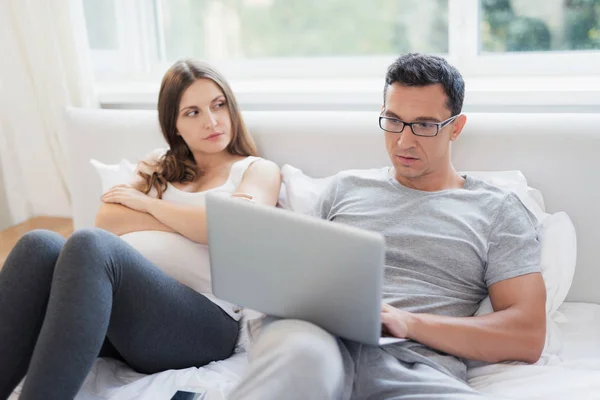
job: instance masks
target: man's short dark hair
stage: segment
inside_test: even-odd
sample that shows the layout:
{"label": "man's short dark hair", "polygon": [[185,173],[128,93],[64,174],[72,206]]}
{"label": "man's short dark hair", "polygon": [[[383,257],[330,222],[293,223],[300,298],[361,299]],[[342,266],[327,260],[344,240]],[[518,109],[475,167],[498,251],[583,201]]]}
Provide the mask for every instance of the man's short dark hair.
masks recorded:
{"label": "man's short dark hair", "polygon": [[388,87],[394,83],[398,83],[405,86],[425,86],[437,84],[441,84],[448,98],[447,106],[453,116],[461,113],[464,98],[465,84],[463,78],[456,68],[451,65],[443,58],[436,56],[417,53],[408,53],[397,58],[393,64],[389,66],[386,74],[384,92],[384,105]]}

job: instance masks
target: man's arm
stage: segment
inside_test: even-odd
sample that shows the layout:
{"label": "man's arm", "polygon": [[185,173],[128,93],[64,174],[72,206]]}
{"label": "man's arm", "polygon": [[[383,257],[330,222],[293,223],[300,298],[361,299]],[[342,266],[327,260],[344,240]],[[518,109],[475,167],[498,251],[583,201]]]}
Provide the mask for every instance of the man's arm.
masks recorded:
{"label": "man's arm", "polygon": [[541,355],[545,342],[546,320],[545,305],[546,295],[544,282],[540,273],[532,273],[498,282],[489,287],[489,294],[495,312],[484,316],[459,318],[424,314],[412,314],[398,310],[390,312],[395,319],[406,320],[406,337],[440,351],[460,357],[494,363],[511,360],[535,363]]}
{"label": "man's arm", "polygon": [[489,362],[498,362],[510,360],[534,363],[539,359],[545,343],[546,315],[545,311],[546,295],[544,282],[538,268],[540,261],[540,245],[537,232],[537,221],[514,194],[509,194],[500,208],[488,239],[488,250],[484,278],[494,310],[491,314],[481,316],[460,318],[422,314],[411,314],[386,306],[381,319],[396,329],[395,333],[422,343],[432,348],[461,357]]}

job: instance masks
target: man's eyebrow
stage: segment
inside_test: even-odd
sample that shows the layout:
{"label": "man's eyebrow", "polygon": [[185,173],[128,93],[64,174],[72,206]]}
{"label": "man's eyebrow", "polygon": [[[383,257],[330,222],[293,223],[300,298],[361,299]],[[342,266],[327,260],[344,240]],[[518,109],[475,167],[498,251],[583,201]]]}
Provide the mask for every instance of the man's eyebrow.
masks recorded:
{"label": "man's eyebrow", "polygon": [[[416,118],[412,121],[425,122],[441,122],[440,120],[434,117],[426,116],[421,116]],[[393,112],[385,109],[384,114],[385,116],[397,119],[404,121],[402,118]],[[410,121],[405,121],[408,122]]]}
{"label": "man's eyebrow", "polygon": [[440,122],[442,121],[437,118],[429,116],[420,116],[415,119],[415,121],[419,121],[434,122]]}
{"label": "man's eyebrow", "polygon": [[387,110],[385,110],[384,113],[384,115],[390,117],[398,119],[402,119],[399,116],[391,111]]}

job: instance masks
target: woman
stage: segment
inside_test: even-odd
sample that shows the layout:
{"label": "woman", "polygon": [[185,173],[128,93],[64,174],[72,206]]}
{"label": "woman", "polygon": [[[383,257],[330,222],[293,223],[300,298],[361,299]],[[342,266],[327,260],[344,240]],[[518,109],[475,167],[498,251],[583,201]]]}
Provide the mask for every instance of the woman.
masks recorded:
{"label": "woman", "polygon": [[274,163],[255,157],[256,150],[244,124],[231,89],[222,77],[207,65],[191,61],[179,61],[172,66],[163,78],[158,104],[160,126],[170,149],[163,154],[156,154],[138,166],[138,177],[132,184],[115,187],[102,196],[103,203],[96,220],[97,229],[77,231],[66,241],[58,235],[47,231],[34,231],[24,236],[9,255],[0,274],[0,399],[6,399],[26,373],[21,399],[69,399],[76,395],[98,355],[120,358],[137,370],[145,373],[199,366],[229,357],[235,348],[238,335],[239,309],[215,298],[210,294],[210,277],[205,246],[207,239],[204,197],[208,190],[268,205],[276,205],[280,184],[280,171]]}

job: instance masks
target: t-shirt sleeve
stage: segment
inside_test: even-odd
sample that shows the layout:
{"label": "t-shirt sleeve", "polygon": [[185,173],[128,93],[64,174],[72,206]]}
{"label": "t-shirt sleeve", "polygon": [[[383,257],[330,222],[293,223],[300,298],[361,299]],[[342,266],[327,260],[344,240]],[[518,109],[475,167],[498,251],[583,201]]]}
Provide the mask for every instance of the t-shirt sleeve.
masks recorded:
{"label": "t-shirt sleeve", "polygon": [[335,176],[323,191],[319,197],[311,213],[312,216],[326,220],[330,220],[332,216],[332,210],[336,201],[338,189],[339,176]]}
{"label": "t-shirt sleeve", "polygon": [[498,211],[488,241],[488,250],[486,270],[484,279],[488,287],[500,281],[531,273],[540,272],[540,244],[538,236],[538,223],[536,218],[513,193],[510,193]]}

